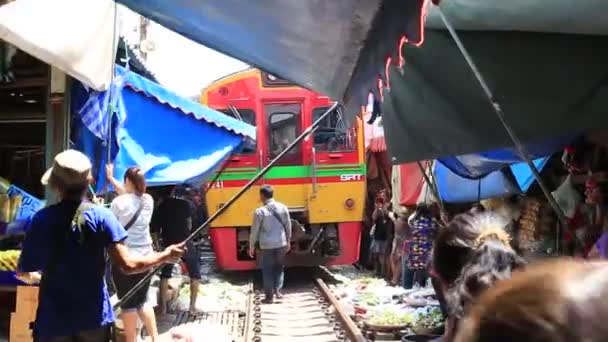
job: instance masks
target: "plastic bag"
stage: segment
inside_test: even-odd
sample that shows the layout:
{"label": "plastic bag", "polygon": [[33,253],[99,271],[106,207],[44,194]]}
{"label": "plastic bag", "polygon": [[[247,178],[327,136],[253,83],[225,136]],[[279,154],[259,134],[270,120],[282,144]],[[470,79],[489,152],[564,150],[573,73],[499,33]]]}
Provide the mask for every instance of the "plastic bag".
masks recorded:
{"label": "plastic bag", "polygon": [[564,182],[554,191],[553,190],[552,195],[555,199],[559,206],[563,211],[567,218],[573,218],[575,215],[577,207],[581,203],[582,199],[581,195],[575,189],[572,182],[571,175],[568,175]]}

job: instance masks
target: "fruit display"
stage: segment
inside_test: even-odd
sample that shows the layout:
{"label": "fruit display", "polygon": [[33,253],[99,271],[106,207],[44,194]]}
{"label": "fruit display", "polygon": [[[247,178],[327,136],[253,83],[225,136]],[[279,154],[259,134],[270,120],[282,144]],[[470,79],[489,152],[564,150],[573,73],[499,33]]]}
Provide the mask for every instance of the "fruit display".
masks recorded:
{"label": "fruit display", "polygon": [[16,271],[17,267],[18,260],[20,255],[20,251],[18,250],[8,250],[6,251],[0,251],[0,271]]}

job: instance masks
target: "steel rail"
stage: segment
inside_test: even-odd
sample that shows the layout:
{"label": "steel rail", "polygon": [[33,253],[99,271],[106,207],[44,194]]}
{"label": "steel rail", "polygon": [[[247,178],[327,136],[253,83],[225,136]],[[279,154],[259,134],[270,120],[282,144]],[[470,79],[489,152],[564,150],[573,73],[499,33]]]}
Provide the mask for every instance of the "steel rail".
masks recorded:
{"label": "steel rail", "polygon": [[329,288],[321,278],[315,278],[315,282],[322,294],[325,298],[334,308],[336,313],[336,317],[341,323],[345,333],[348,337],[351,342],[366,342],[367,340],[363,335],[361,331],[349,316],[343,309],[340,304],[331,292]]}

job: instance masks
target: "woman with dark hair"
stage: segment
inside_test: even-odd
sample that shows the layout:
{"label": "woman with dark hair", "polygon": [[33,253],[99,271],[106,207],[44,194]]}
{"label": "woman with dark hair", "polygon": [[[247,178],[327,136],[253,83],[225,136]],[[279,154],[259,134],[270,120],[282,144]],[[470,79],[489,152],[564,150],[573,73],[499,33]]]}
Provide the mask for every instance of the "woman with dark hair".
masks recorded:
{"label": "woman with dark hair", "polygon": [[[119,195],[112,201],[111,210],[127,231],[128,236],[125,242],[131,253],[143,256],[153,253],[153,244],[150,232],[150,223],[154,207],[153,197],[146,193],[146,185],[144,173],[139,167],[129,167],[125,173],[122,184],[114,178],[113,165],[108,165],[106,169],[108,180]],[[157,340],[158,334],[154,309],[152,305],[146,305],[150,281],[143,285],[133,296],[121,305],[121,318],[123,322],[126,342],[137,342],[137,323],[139,317],[143,321],[146,331],[153,341]],[[127,275],[118,270],[113,268],[113,278],[119,299],[124,297],[126,293],[143,279],[146,273]]]}
{"label": "woman with dark hair", "polygon": [[525,262],[513,249],[510,244],[511,239],[507,231],[510,221],[502,216],[489,211],[487,212],[473,213],[469,212],[458,215],[444,228],[440,230],[436,239],[432,259],[432,272],[439,282],[447,303],[448,313],[448,322],[443,341],[452,341],[455,335],[458,321],[464,318],[470,306],[475,303],[479,295],[497,281],[510,278],[512,270],[525,266]]}
{"label": "woman with dark hair", "polygon": [[606,341],[608,336],[608,326],[604,322],[608,317],[608,303],[605,299],[608,294],[608,264],[603,262],[585,263],[568,260],[562,260],[538,264],[514,275],[512,279],[501,283],[484,293],[477,304],[473,306],[460,328],[456,338],[458,342],[483,342],[487,341],[500,342],[520,341],[535,342],[595,342]]}

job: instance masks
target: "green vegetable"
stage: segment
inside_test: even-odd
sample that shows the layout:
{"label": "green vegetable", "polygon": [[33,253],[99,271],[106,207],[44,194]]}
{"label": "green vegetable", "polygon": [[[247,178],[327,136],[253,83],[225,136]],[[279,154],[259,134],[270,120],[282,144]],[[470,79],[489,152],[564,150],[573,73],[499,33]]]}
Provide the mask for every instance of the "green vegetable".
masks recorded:
{"label": "green vegetable", "polygon": [[427,328],[435,328],[442,325],[446,319],[439,308],[433,308],[427,313],[419,315],[414,325]]}
{"label": "green vegetable", "polygon": [[362,293],[359,298],[359,302],[364,305],[373,306],[379,305],[380,304],[380,300],[378,296],[372,293]]}
{"label": "green vegetable", "polygon": [[414,316],[410,313],[400,313],[390,310],[389,311],[385,311],[378,315],[373,316],[369,321],[369,323],[374,325],[389,326],[398,326],[409,325],[414,321]]}

